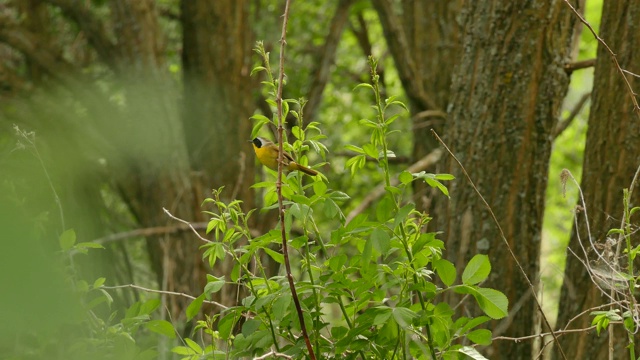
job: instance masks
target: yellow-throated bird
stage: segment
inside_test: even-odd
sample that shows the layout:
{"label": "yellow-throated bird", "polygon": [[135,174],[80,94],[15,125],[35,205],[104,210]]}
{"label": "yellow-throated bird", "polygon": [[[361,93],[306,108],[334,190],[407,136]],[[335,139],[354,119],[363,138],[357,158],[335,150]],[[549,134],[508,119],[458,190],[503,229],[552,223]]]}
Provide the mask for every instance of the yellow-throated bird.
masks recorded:
{"label": "yellow-throated bird", "polygon": [[[256,137],[248,142],[252,142],[255,153],[258,159],[262,164],[271,169],[277,171],[278,167],[279,148],[276,144],[262,137]],[[295,161],[291,155],[285,151],[283,155],[283,166],[290,171],[297,170],[314,177],[318,172],[295,162]]]}

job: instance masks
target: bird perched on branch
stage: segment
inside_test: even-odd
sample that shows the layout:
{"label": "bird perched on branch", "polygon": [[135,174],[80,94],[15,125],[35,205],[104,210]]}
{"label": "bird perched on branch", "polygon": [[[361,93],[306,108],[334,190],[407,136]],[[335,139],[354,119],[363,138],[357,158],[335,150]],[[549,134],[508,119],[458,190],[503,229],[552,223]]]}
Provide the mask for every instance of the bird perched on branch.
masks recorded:
{"label": "bird perched on branch", "polygon": [[[279,149],[277,145],[266,139],[261,137],[256,137],[248,142],[252,142],[255,153],[259,161],[265,166],[273,170],[277,171],[278,167]],[[289,171],[297,170],[314,177],[318,172],[295,162],[295,161],[291,155],[285,151],[283,154],[283,166]]]}

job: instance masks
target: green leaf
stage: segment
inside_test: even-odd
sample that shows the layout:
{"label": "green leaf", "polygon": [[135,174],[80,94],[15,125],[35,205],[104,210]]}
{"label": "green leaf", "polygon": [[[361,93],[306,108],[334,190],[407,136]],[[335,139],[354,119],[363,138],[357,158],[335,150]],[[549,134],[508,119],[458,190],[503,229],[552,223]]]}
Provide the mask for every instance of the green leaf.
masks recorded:
{"label": "green leaf", "polygon": [[191,349],[187,347],[183,346],[179,346],[172,348],[171,351],[172,352],[179,355],[195,355],[196,353]]}
{"label": "green leaf", "polygon": [[93,288],[95,289],[100,287],[105,283],[106,279],[107,278],[102,277],[100,278],[99,278],[94,281]]}
{"label": "green leaf", "polygon": [[607,232],[607,236],[614,234],[623,234],[624,236],[624,231],[621,229],[615,228],[613,229],[612,229]]}
{"label": "green leaf", "polygon": [[401,328],[405,329],[411,326],[413,320],[419,316],[414,312],[408,308],[402,307],[397,307],[392,310],[393,317],[396,322]]}
{"label": "green leaf", "polygon": [[233,327],[236,321],[236,317],[237,315],[235,309],[234,309],[221,318],[218,323],[218,329],[221,340],[228,340],[230,336]]}
{"label": "green leaf", "polygon": [[76,234],[74,230],[72,229],[68,229],[61,234],[59,240],[59,244],[62,250],[65,251],[69,250],[72,248],[76,241]]}
{"label": "green leaf", "polygon": [[376,217],[379,222],[384,223],[393,216],[394,203],[390,196],[387,193],[378,203],[375,208],[376,212]]}
{"label": "green leaf", "polygon": [[373,247],[380,255],[386,256],[390,248],[390,237],[388,233],[382,229],[376,227],[371,234],[371,239]]}
{"label": "green leaf", "polygon": [[283,264],[284,262],[284,255],[277,252],[266,247],[262,249],[275,261],[280,264]]}
{"label": "green leaf", "polygon": [[508,314],[508,299],[504,294],[496,290],[488,288],[478,288],[476,293],[474,295],[479,306],[483,311],[487,315],[493,319],[500,319],[506,317]]}
{"label": "green leaf", "polygon": [[492,335],[490,330],[484,329],[476,329],[467,334],[466,337],[474,343],[477,344],[486,346],[491,344],[492,342]]}
{"label": "green leaf", "polygon": [[315,194],[319,196],[321,196],[325,194],[327,190],[327,185],[322,181],[315,181],[313,184],[313,189]]}
{"label": "green leaf", "polygon": [[207,297],[212,293],[218,292],[225,284],[224,276],[221,278],[215,278],[215,276],[213,281],[208,281],[206,285],[205,284],[204,293],[205,293]]}
{"label": "green leaf", "polygon": [[343,253],[333,256],[328,260],[328,264],[329,268],[335,272],[338,272],[342,270],[343,266],[347,263],[348,259],[347,255]]}
{"label": "green leaf", "polygon": [[367,83],[361,83],[354,87],[353,91],[354,91],[360,88],[366,88],[370,89],[375,92],[375,90],[372,85],[371,85]]}
{"label": "green leaf", "polygon": [[154,332],[168,337],[172,339],[176,337],[176,333],[174,328],[172,324],[165,320],[151,320],[145,324],[146,328]]}
{"label": "green leaf", "polygon": [[439,189],[445,196],[449,197],[449,193],[447,188],[441,183],[438,181],[434,179],[425,178],[425,182],[431,187]]}
{"label": "green leaf", "polygon": [[350,199],[350,196],[343,192],[339,191],[332,191],[329,196],[332,200],[337,201],[345,201]]}
{"label": "green leaf", "polygon": [[471,259],[465,268],[462,275],[462,280],[463,284],[470,285],[474,285],[479,283],[485,280],[488,276],[491,270],[491,266],[487,255],[477,254]]}
{"label": "green leaf", "polygon": [[469,346],[465,346],[457,350],[459,352],[475,360],[488,360],[488,359],[478,352],[474,347]]}
{"label": "green leaf", "polygon": [[148,315],[155,311],[161,304],[161,301],[158,299],[151,299],[141,304],[138,313],[138,315]]}
{"label": "green leaf", "polygon": [[184,340],[190,348],[196,352],[198,354],[203,354],[204,351],[203,350],[200,346],[199,344],[198,344],[194,341],[188,338],[184,338]]}
{"label": "green leaf", "polygon": [[205,294],[202,294],[199,296],[190,303],[186,310],[187,320],[189,321],[195,317],[199,312],[202,306],[203,301],[205,297]]}
{"label": "green leaf", "polygon": [[448,181],[449,180],[454,180],[455,178],[456,177],[450,174],[435,174],[434,178],[438,180]]}
{"label": "green leaf", "polygon": [[413,181],[413,177],[411,173],[407,171],[403,171],[399,176],[399,180],[401,183],[406,185],[412,182]]}
{"label": "green leaf", "polygon": [[457,275],[455,267],[451,262],[445,259],[440,259],[433,261],[433,266],[436,272],[442,281],[446,286],[451,286],[455,281]]}
{"label": "green leaf", "polygon": [[364,154],[364,150],[362,148],[352,145],[348,145],[350,144],[346,145],[345,144],[345,148],[349,150],[353,151],[359,154]]}
{"label": "green leaf", "polygon": [[372,143],[368,143],[363,146],[363,149],[365,153],[365,154],[374,159],[377,159],[378,157],[378,151],[375,145],[371,144]]}
{"label": "green leaf", "polygon": [[260,321],[256,319],[250,319],[245,322],[242,326],[241,332],[245,337],[249,337],[252,334],[260,327],[261,321]]}
{"label": "green leaf", "polygon": [[398,210],[397,214],[395,216],[394,224],[393,228],[395,229],[399,224],[404,222],[407,218],[410,213],[414,210],[415,206],[414,204],[410,203],[409,203]]}
{"label": "green leaf", "polygon": [[364,274],[367,270],[371,261],[372,255],[373,246],[371,238],[368,238],[365,242],[362,250],[361,265],[362,265],[361,269],[361,273]]}
{"label": "green leaf", "polygon": [[291,305],[292,296],[288,294],[283,294],[276,299],[272,306],[272,311],[274,319],[283,319],[285,315],[289,309],[290,303]]}
{"label": "green leaf", "polygon": [[304,139],[304,134],[302,130],[298,125],[292,127],[291,131],[295,138],[300,139]]}

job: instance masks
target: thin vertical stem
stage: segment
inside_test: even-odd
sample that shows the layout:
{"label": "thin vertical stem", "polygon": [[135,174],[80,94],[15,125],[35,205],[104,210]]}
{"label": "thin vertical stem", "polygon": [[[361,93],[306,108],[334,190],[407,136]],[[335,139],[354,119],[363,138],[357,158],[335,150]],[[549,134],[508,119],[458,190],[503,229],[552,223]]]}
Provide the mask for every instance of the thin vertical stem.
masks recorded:
{"label": "thin vertical stem", "polygon": [[283,109],[282,104],[283,102],[282,95],[284,76],[284,60],[286,40],[286,31],[288,22],[290,5],[291,0],[286,0],[280,44],[280,52],[279,67],[278,84],[276,96],[277,114],[278,123],[277,126],[277,132],[279,152],[278,159],[278,173],[276,187],[279,209],[279,220],[281,229],[282,247],[287,279],[288,280],[292,296],[296,309],[302,333],[309,355],[312,360],[316,359],[306,328],[304,317],[296,290],[294,280],[291,271],[285,225],[285,213],[282,192],[282,182],[284,153],[283,144]]}

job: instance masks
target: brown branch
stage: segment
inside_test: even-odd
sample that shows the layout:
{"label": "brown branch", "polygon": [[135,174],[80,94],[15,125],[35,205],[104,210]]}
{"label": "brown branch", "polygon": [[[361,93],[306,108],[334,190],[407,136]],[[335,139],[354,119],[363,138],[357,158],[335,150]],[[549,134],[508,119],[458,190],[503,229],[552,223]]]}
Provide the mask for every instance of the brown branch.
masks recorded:
{"label": "brown branch", "polygon": [[[346,223],[348,223],[368,208],[375,200],[384,195],[386,191],[385,184],[380,184],[373,189],[360,203],[360,204],[347,215],[346,219]],[[439,149],[435,149],[424,157],[406,169],[409,173],[415,173],[426,169],[436,163],[440,158],[443,152]],[[391,179],[391,185],[394,186],[398,184],[398,179]]]}
{"label": "brown branch", "polygon": [[557,138],[570,126],[573,121],[582,110],[583,106],[585,105],[591,94],[592,93],[588,92],[583,94],[579,100],[572,109],[570,113],[566,119],[561,122],[558,122],[553,132],[552,137],[554,141]]}
{"label": "brown branch", "polygon": [[594,67],[596,62],[596,61],[595,57],[594,59],[589,59],[575,62],[567,63],[564,68],[568,75],[575,71],[587,68]]}
{"label": "brown branch", "polygon": [[[556,342],[558,341],[556,336],[542,308],[541,302],[536,294],[535,288],[521,264],[513,251],[497,218],[491,207],[479,190],[462,164],[438,135],[435,130],[431,129],[431,131],[438,141],[446,150],[458,165],[473,189],[487,209],[500,234],[501,238],[519,270],[524,277],[528,285],[532,292],[532,295],[543,320],[548,329]],[[566,356],[562,348],[558,342],[558,349],[563,359],[567,360]]]}
{"label": "brown branch", "polygon": [[310,90],[307,96],[308,101],[305,107],[306,116],[304,119],[306,123],[314,120],[322,98],[322,94],[328,82],[330,73],[329,71],[334,62],[337,49],[339,42],[349,15],[349,9],[355,0],[340,0],[337,6],[333,17],[329,26],[329,32],[326,37],[325,42],[322,48],[319,52],[321,54],[315,66],[312,77],[310,86]]}
{"label": "brown branch", "polygon": [[568,0],[563,0],[567,5],[576,15],[583,24],[589,29],[592,34],[596,39],[607,51],[610,55],[613,61],[616,68],[621,75],[627,88],[629,94],[632,102],[634,106],[634,111],[640,120],[640,106],[636,98],[636,94],[631,86],[630,82],[625,75],[625,70],[622,69],[619,63],[615,54],[602,38],[601,39],[587,20],[574,8]]}
{"label": "brown branch", "polygon": [[277,105],[277,133],[279,153],[278,154],[278,174],[276,184],[276,191],[278,199],[279,219],[281,231],[282,249],[287,278],[299,321],[302,334],[311,360],[316,360],[315,354],[309,338],[304,320],[304,317],[296,289],[292,273],[288,250],[285,221],[284,199],[282,193],[282,181],[284,157],[283,140],[283,100],[282,98],[284,75],[285,47],[286,43],[286,34],[291,0],[286,0],[285,5],[280,43],[280,50],[278,84],[276,97],[275,101]]}
{"label": "brown branch", "polygon": [[377,12],[382,25],[386,40],[395,62],[402,83],[408,96],[412,102],[418,104],[421,109],[434,110],[439,109],[435,102],[426,94],[420,80],[422,77],[418,76],[415,64],[403,29],[400,24],[400,20],[394,13],[392,4],[390,0],[371,0]]}

